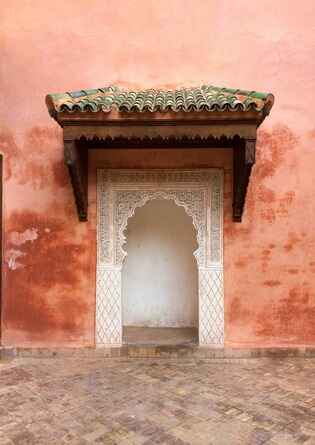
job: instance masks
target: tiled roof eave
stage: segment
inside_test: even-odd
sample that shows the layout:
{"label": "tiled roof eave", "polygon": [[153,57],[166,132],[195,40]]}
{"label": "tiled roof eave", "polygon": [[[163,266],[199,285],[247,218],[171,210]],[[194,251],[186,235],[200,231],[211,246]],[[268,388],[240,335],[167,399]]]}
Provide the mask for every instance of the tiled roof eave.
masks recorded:
{"label": "tiled roof eave", "polygon": [[212,148],[233,148],[233,198],[232,207],[233,221],[241,223],[251,171],[255,161],[257,128],[269,113],[274,101],[273,95],[249,91],[220,88],[209,85],[205,85],[198,88],[189,88],[170,91],[156,90],[128,91],[115,86],[47,96],[46,101],[50,113],[63,128],[64,150],[64,159],[69,171],[80,222],[88,220],[88,148],[95,148],[100,141],[100,148],[105,148],[104,141],[111,147],[119,145],[123,148],[131,145],[136,146],[151,147],[155,144],[171,148],[175,145],[191,148],[191,145]]}
{"label": "tiled roof eave", "polygon": [[127,119],[136,115],[142,116],[150,115],[152,120],[159,115],[186,115],[195,117],[206,114],[210,116],[218,113],[223,114],[245,113],[254,112],[265,116],[269,113],[274,100],[273,95],[248,91],[214,87],[210,85],[197,88],[188,88],[169,91],[161,90],[146,90],[138,91],[124,90],[114,86],[101,89],[85,90],[70,93],[46,95],[46,103],[50,114],[58,121],[65,115],[69,114],[91,115],[103,116],[105,120],[108,115]]}

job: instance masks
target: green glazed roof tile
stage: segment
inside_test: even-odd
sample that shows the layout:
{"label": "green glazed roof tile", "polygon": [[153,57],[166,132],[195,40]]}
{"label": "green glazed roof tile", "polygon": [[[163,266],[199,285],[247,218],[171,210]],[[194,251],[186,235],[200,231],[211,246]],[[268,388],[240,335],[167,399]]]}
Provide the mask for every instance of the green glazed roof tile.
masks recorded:
{"label": "green glazed roof tile", "polygon": [[53,115],[60,112],[96,112],[100,111],[108,113],[115,109],[120,112],[181,112],[202,111],[206,112],[221,111],[263,111],[266,115],[270,110],[274,101],[273,95],[251,91],[216,87],[211,85],[204,85],[200,87],[183,88],[171,90],[156,89],[136,90],[126,90],[114,85],[97,89],[91,89],[61,94],[50,94],[46,96],[46,102],[50,113]]}

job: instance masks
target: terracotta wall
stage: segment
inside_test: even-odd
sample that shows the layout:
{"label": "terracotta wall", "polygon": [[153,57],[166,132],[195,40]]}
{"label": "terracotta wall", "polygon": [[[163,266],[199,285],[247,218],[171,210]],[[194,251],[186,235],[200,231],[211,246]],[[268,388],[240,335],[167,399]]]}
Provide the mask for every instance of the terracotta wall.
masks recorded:
{"label": "terracotta wall", "polygon": [[[315,61],[314,6],[311,0],[296,2],[266,0],[260,1],[198,0],[139,0],[119,2],[115,0],[24,1],[12,0],[1,5],[0,149],[4,156],[4,257],[2,305],[2,343],[6,345],[91,345],[94,340],[95,267],[95,229],[93,213],[88,223],[77,222],[69,180],[62,161],[61,131],[48,115],[44,101],[45,93],[104,86],[114,82],[124,86],[169,86],[207,83],[273,92],[276,98],[273,110],[259,131],[257,162],[253,172],[243,224],[231,223],[230,153],[224,153],[210,159],[202,152],[170,154],[170,164],[187,166],[217,165],[226,167],[225,212],[225,286],[226,344],[230,346],[315,345],[315,233],[313,229],[315,193],[313,175],[315,158],[314,83]],[[132,158],[128,153],[113,153],[107,164],[164,164],[166,158],[153,153]],[[93,209],[93,170],[89,176]]]}

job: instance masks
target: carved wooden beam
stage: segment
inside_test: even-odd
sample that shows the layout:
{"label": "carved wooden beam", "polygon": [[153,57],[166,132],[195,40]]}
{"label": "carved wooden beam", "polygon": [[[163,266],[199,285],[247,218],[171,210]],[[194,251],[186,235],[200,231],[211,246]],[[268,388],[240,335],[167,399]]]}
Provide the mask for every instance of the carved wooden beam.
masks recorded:
{"label": "carved wooden beam", "polygon": [[68,168],[72,184],[78,215],[80,221],[87,221],[88,209],[88,150],[84,147],[78,147],[77,143],[73,140],[68,140],[64,139],[64,161]]}
{"label": "carved wooden beam", "polygon": [[241,139],[236,144],[233,151],[234,153],[234,179],[233,202],[233,221],[237,222],[241,222],[244,208],[247,189],[252,167],[255,162],[255,157],[256,139]]}
{"label": "carved wooden beam", "polygon": [[[247,189],[252,167],[255,162],[255,153],[256,139],[250,133],[249,137],[243,138],[238,137],[233,139],[223,138],[217,139],[210,144],[215,147],[225,147],[233,145],[234,161],[234,176],[233,199],[233,221],[237,222],[241,222],[245,203]],[[80,221],[87,221],[88,215],[88,149],[91,144],[95,149],[98,143],[96,138],[91,141],[86,140],[83,142],[78,143],[73,136],[64,132],[64,155],[65,163],[68,167],[74,193],[78,215]],[[171,141],[161,138],[167,147],[170,142],[174,146],[173,140]],[[109,146],[115,146],[115,142],[119,143],[114,139],[110,141]],[[103,139],[99,144],[100,148],[105,148]],[[183,139],[183,145],[186,146],[187,141]],[[209,145],[207,139],[206,147]]]}

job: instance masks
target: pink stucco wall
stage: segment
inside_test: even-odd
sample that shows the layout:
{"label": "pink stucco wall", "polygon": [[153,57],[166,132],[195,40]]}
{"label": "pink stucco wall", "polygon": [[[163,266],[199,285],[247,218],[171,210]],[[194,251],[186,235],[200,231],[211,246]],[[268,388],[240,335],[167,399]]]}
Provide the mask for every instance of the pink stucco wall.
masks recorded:
{"label": "pink stucco wall", "polygon": [[[275,95],[276,101],[271,113],[259,131],[257,163],[253,171],[244,218],[241,224],[231,223],[231,158],[228,152],[208,159],[203,152],[169,153],[168,162],[160,155],[147,152],[145,166],[220,166],[226,169],[225,194],[225,286],[226,346],[315,345],[315,233],[313,229],[315,195],[313,176],[315,161],[314,78],[315,68],[314,6],[312,0],[294,2],[267,0],[260,1],[198,0],[128,0],[119,3],[115,0],[27,1],[12,0],[1,5],[0,149],[4,156],[5,177],[4,186],[4,263],[2,309],[2,344],[7,345],[92,345],[94,340],[95,270],[95,231],[93,181],[93,161],[90,178],[92,215],[88,223],[77,223],[70,183],[62,159],[61,131],[47,113],[43,97],[49,92],[60,92],[117,83],[123,86],[179,86],[205,83],[271,92]],[[144,161],[136,153],[132,159],[121,152],[101,161],[113,166],[142,166]]]}

